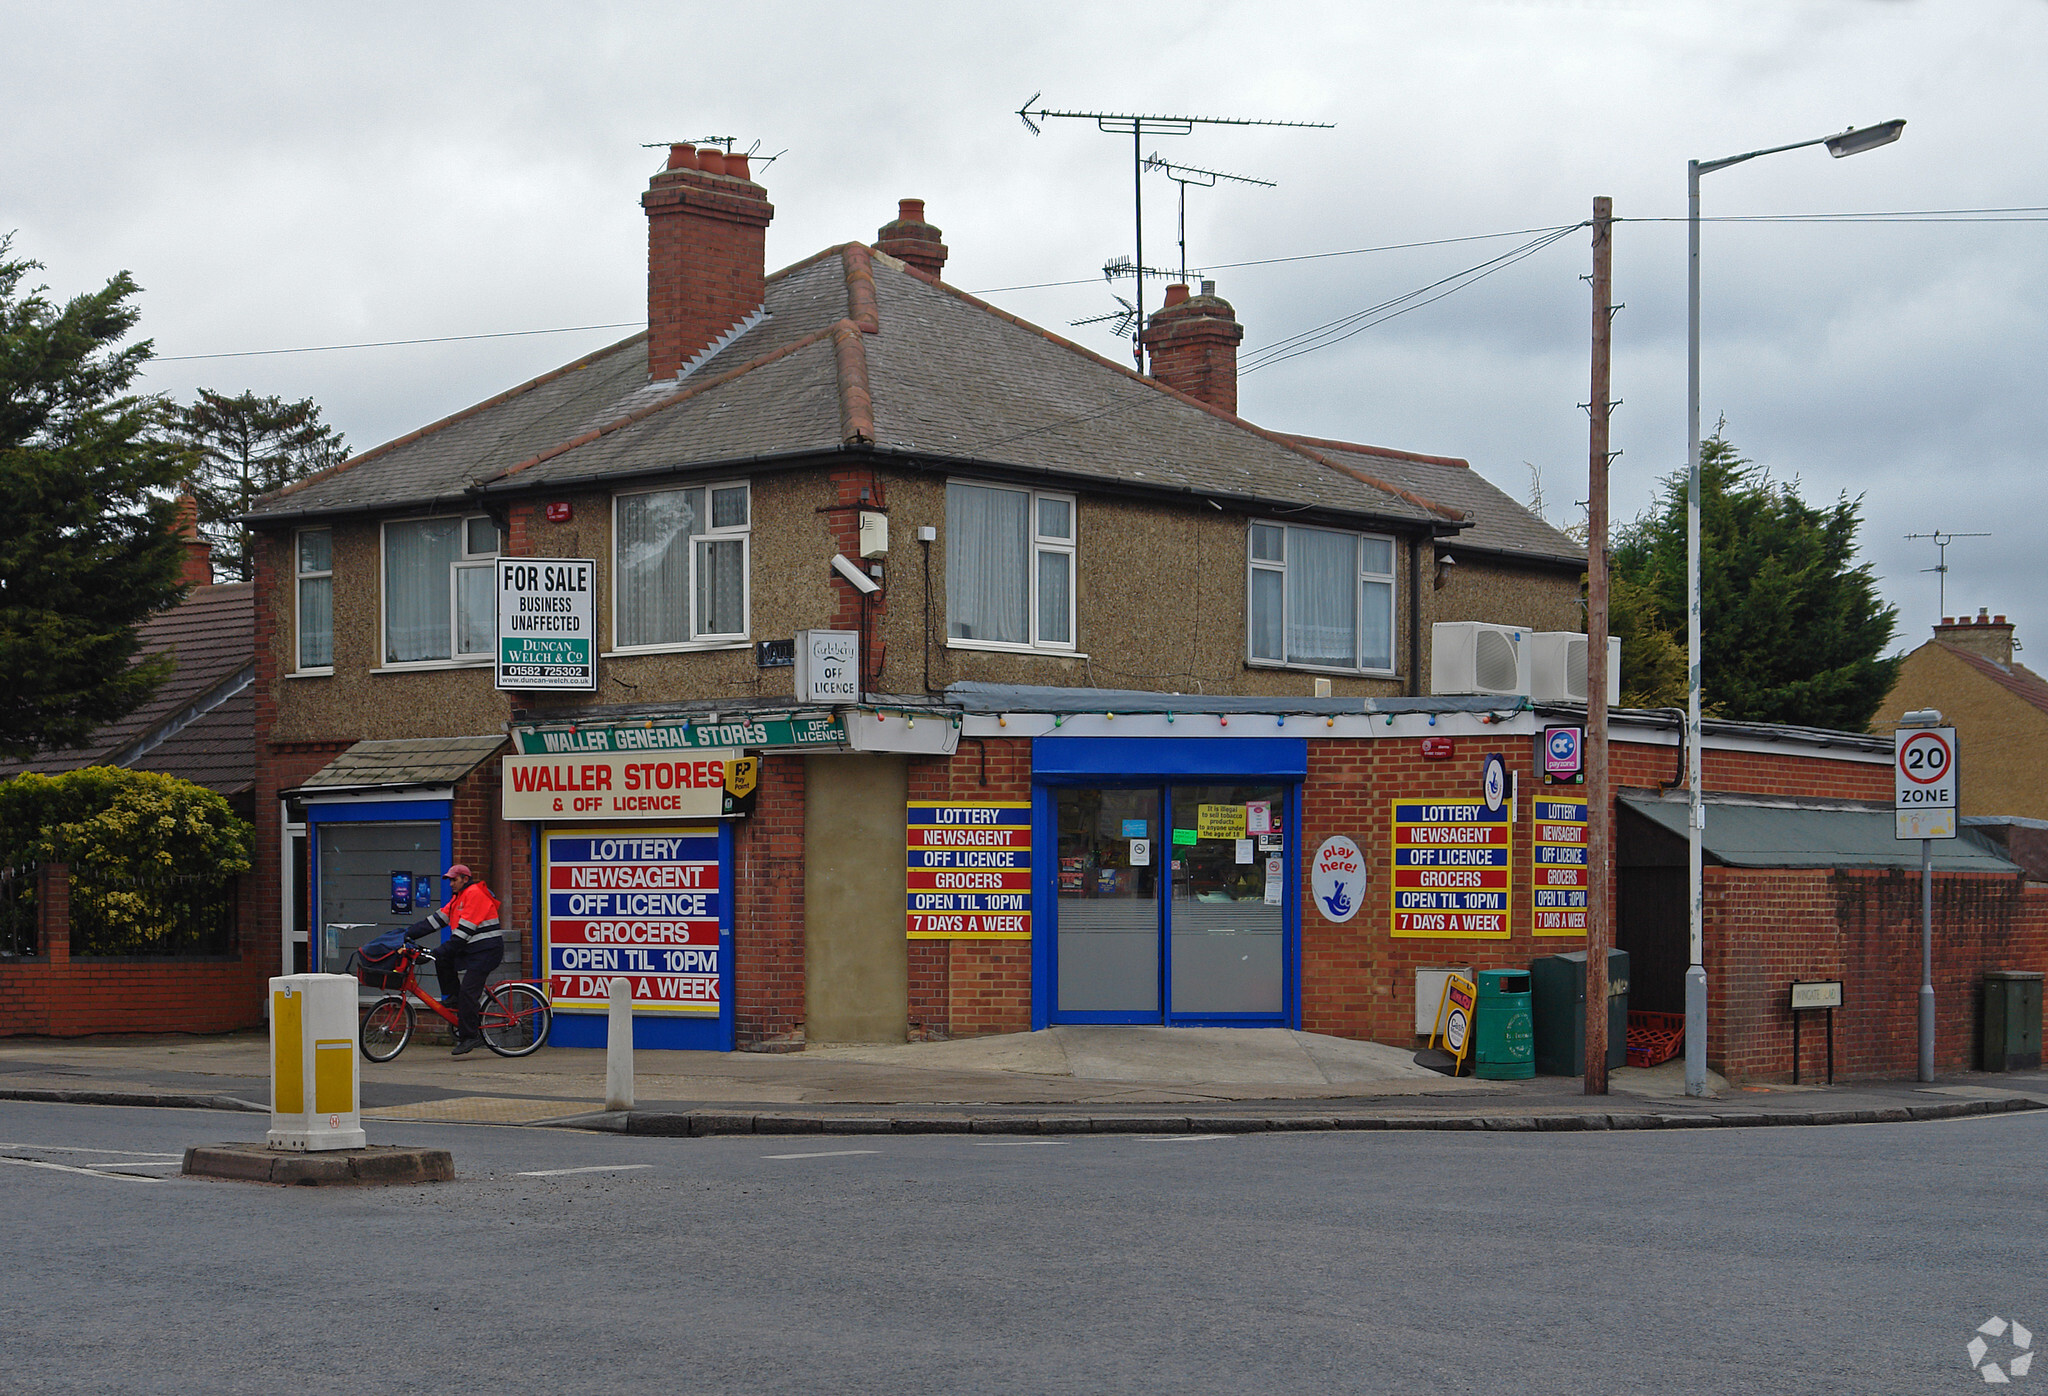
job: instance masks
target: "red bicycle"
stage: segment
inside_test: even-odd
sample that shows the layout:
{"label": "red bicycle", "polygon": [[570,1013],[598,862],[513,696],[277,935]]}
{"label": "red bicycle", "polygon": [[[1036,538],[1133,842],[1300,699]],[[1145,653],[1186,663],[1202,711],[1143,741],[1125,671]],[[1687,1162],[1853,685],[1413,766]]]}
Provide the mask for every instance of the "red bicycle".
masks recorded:
{"label": "red bicycle", "polygon": [[[420,963],[434,961],[433,951],[408,944],[393,968],[362,972],[365,985],[398,990],[378,1000],[363,1017],[359,1042],[364,1056],[375,1063],[392,1060],[406,1047],[416,1027],[415,999],[454,1028],[458,1020],[454,1008],[422,990],[416,977]],[[480,1008],[480,1027],[484,1044],[497,1055],[516,1058],[529,1055],[545,1044],[551,1026],[552,1004],[542,986],[528,982],[506,982],[485,987]]]}

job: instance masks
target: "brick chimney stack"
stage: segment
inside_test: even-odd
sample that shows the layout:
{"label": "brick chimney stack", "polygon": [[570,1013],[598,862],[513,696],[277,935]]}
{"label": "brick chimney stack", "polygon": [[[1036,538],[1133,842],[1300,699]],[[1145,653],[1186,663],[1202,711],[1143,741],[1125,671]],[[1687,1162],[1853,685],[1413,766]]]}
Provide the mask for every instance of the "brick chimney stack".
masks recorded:
{"label": "brick chimney stack", "polygon": [[188,484],[179,494],[173,530],[183,543],[185,556],[182,566],[181,580],[189,587],[205,587],[213,584],[210,546],[200,534],[197,526],[198,502]]}
{"label": "brick chimney stack", "polygon": [[648,363],[650,380],[672,379],[696,357],[763,305],[765,290],[765,230],[774,214],[762,187],[751,180],[746,156],[678,143],[671,146],[666,168],[655,175],[641,201],[648,220]]}
{"label": "brick chimney stack", "polygon": [[1149,354],[1151,374],[1156,380],[1234,415],[1237,410],[1237,347],[1245,333],[1230,304],[1216,295],[1214,281],[1203,281],[1201,295],[1191,297],[1187,286],[1178,284],[1167,287],[1164,306],[1152,315],[1141,339]]}
{"label": "brick chimney stack", "polygon": [[948,256],[948,249],[943,243],[941,230],[925,221],[925,202],[920,199],[901,199],[897,219],[882,226],[878,231],[875,248],[936,279],[940,278]]}
{"label": "brick chimney stack", "polygon": [[2013,637],[2014,627],[2004,615],[1991,616],[1986,608],[1982,608],[1976,617],[1946,618],[1933,630],[1938,641],[1979,657],[1985,658],[2007,669],[2012,666],[2014,647]]}

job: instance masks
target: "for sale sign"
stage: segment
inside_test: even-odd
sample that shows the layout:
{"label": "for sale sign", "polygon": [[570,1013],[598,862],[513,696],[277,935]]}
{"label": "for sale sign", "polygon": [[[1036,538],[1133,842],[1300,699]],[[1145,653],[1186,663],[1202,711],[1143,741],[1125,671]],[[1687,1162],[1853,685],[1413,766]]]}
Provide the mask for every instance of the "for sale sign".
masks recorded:
{"label": "for sale sign", "polygon": [[1895,731],[1895,837],[1904,840],[1957,838],[1957,749],[1955,728],[1908,728]]}
{"label": "for sale sign", "polygon": [[594,560],[582,559],[500,558],[497,565],[497,688],[516,690],[595,690]]}

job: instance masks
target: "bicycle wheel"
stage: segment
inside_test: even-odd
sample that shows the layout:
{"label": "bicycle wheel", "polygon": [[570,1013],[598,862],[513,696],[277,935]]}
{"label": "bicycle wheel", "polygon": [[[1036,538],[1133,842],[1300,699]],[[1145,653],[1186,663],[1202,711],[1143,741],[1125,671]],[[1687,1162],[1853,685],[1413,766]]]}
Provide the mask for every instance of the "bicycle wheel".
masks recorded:
{"label": "bicycle wheel", "polygon": [[505,984],[486,991],[481,1010],[481,1032],[485,1045],[496,1054],[508,1057],[522,1057],[535,1051],[545,1043],[551,1024],[551,1008],[545,996],[532,986],[520,984]]}
{"label": "bicycle wheel", "polygon": [[399,1054],[407,1044],[415,1028],[414,1009],[403,995],[392,995],[379,1000],[363,1018],[360,1035],[361,1049],[365,1057],[375,1062],[385,1062]]}

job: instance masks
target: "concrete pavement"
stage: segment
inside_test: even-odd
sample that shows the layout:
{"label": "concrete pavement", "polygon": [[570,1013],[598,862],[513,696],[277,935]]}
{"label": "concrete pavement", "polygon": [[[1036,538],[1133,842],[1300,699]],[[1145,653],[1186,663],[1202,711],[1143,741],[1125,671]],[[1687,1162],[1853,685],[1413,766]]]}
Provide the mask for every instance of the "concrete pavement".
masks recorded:
{"label": "concrete pavement", "polygon": [[[1684,1097],[1681,1064],[1613,1071],[1607,1098],[1586,1097],[1577,1078],[1541,1077],[1519,1083],[1450,1079],[1415,1065],[1404,1049],[1280,1029],[1061,1027],[1040,1032],[939,1043],[818,1047],[790,1054],[637,1052],[635,1111],[603,1115],[605,1062],[602,1050],[549,1048],[519,1061],[478,1053],[451,1060],[445,1049],[417,1042],[390,1063],[361,1062],[366,1120],[519,1124],[560,1123],[644,1133],[1150,1130],[1220,1128],[1648,1128],[1905,1120],[2048,1106],[2048,1074],[1964,1075],[1934,1083],[1864,1082],[1830,1086],[1732,1087],[1715,1076],[1704,1100]],[[261,1110],[268,1102],[267,1036],[249,1032],[227,1035],[0,1040],[0,1098]]]}

